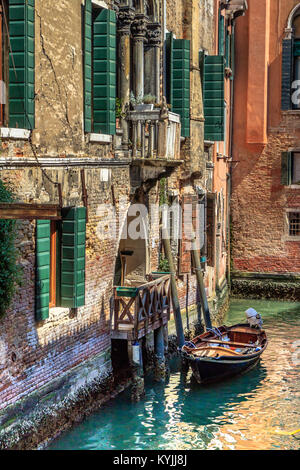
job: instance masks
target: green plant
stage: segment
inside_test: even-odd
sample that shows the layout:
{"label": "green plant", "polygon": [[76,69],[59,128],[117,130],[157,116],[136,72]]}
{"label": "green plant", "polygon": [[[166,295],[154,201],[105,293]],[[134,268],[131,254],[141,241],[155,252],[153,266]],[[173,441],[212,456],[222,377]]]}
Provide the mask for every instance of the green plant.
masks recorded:
{"label": "green plant", "polygon": [[123,111],[123,100],[119,98],[116,98],[116,117],[117,119],[121,119],[125,117],[125,113]]}
{"label": "green plant", "polygon": [[160,181],[159,196],[159,205],[162,206],[166,204],[168,204],[167,189],[167,180],[166,178],[162,178]]}
{"label": "green plant", "polygon": [[156,102],[156,97],[154,95],[148,94],[146,95],[144,95],[143,99],[143,103],[146,104],[155,104]]}
{"label": "green plant", "polygon": [[135,106],[143,103],[143,95],[141,94],[139,94],[136,98],[133,92],[131,90],[130,97],[130,102],[133,107]]}
{"label": "green plant", "polygon": [[161,256],[159,264],[159,271],[162,272],[170,272],[170,269],[168,259],[163,256]]}
{"label": "green plant", "polygon": [[[15,226],[16,222],[12,220],[0,220],[0,317],[3,315],[9,306],[15,293],[16,283],[20,283],[20,269],[17,264],[17,250],[15,246],[16,231]],[[0,179],[0,202],[13,202],[14,200],[13,193],[4,182]]]}

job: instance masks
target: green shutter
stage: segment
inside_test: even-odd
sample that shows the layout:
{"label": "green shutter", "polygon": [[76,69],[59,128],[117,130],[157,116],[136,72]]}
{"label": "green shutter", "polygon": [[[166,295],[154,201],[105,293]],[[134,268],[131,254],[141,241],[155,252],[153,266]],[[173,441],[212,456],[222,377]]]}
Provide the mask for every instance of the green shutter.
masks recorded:
{"label": "green shutter", "polygon": [[93,131],[97,133],[102,133],[112,135],[116,133],[116,15],[113,10],[103,9],[96,18],[93,25]]}
{"label": "green shutter", "polygon": [[61,307],[76,308],[85,305],[85,251],[86,229],[86,207],[79,207],[77,208],[64,208],[62,211],[62,234],[61,257]]}
{"label": "green shutter", "polygon": [[219,55],[224,55],[225,50],[224,43],[224,32],[225,22],[225,18],[220,12],[219,15],[218,35],[218,47]]}
{"label": "green shutter", "polygon": [[282,154],[281,167],[281,184],[286,186],[291,185],[292,179],[292,153],[290,152],[283,152]]}
{"label": "green shutter", "polygon": [[36,231],[36,278],[35,301],[35,313],[36,321],[41,321],[47,319],[49,315],[50,287],[50,220],[37,220]]}
{"label": "green shutter", "polygon": [[84,120],[84,124],[85,132],[92,132],[92,0],[86,0],[84,14],[84,113],[85,111]]}
{"label": "green shutter", "polygon": [[206,56],[204,64],[204,106],[205,128],[205,140],[216,141],[224,141],[225,128],[224,117],[224,111],[225,107],[224,100],[224,81],[225,71],[224,56]]}
{"label": "green shutter", "polygon": [[173,112],[179,114],[181,118],[181,135],[185,137],[190,137],[190,40],[177,39],[173,40],[172,69],[172,83],[171,87],[172,91],[171,103]]}
{"label": "green shutter", "polygon": [[34,76],[35,70],[35,48],[34,44],[35,38],[35,0],[9,0],[9,29],[11,46],[11,50],[9,56],[9,127],[30,129],[34,129],[35,107],[34,101],[35,89],[35,80]]}

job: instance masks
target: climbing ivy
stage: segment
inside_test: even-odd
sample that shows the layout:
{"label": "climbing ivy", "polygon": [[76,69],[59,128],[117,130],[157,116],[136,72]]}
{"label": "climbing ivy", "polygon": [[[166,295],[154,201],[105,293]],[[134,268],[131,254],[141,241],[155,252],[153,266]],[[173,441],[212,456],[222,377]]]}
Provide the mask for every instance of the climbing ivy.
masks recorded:
{"label": "climbing ivy", "polygon": [[[5,313],[11,302],[15,292],[16,283],[20,278],[20,272],[16,262],[17,252],[15,245],[16,232],[15,229],[15,221],[11,220],[0,220],[0,318]],[[0,179],[0,202],[13,202],[14,198],[12,192],[4,182]]]}
{"label": "climbing ivy", "polygon": [[159,202],[160,206],[162,206],[168,203],[167,190],[167,180],[166,178],[162,178],[159,183],[160,185],[159,196]]}

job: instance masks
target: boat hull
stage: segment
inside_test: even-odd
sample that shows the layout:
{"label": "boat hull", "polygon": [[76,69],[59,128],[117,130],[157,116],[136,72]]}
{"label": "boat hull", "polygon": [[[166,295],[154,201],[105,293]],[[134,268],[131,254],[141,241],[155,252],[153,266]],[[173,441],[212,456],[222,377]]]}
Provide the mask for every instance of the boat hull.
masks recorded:
{"label": "boat hull", "polygon": [[202,384],[206,383],[210,383],[219,381],[247,372],[251,369],[256,366],[260,359],[260,357],[254,359],[242,362],[236,362],[228,360],[224,361],[218,361],[210,359],[206,360],[203,358],[189,361],[195,378],[198,383]]}

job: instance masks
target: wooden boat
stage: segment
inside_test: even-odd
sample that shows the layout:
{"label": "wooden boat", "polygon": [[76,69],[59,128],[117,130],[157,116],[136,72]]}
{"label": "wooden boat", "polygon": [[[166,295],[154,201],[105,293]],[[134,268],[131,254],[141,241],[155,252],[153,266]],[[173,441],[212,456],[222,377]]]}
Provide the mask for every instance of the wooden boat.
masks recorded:
{"label": "wooden boat", "polygon": [[230,327],[222,326],[208,331],[196,337],[191,341],[185,343],[181,350],[182,356],[187,359],[192,368],[193,374],[198,383],[208,383],[224,379],[239,374],[244,373],[254,367],[258,362],[267,345],[267,337],[265,331],[261,329],[251,327],[247,324],[238,324]]}

